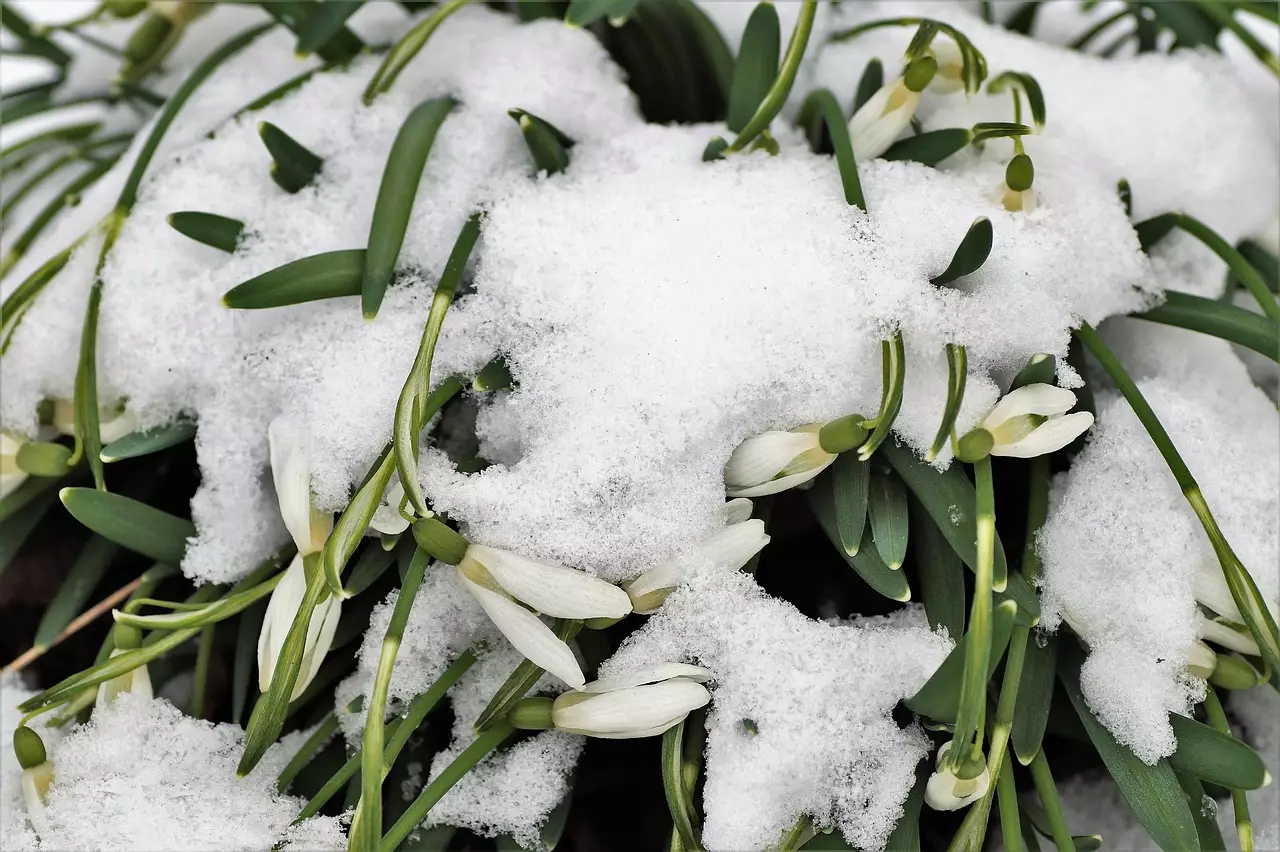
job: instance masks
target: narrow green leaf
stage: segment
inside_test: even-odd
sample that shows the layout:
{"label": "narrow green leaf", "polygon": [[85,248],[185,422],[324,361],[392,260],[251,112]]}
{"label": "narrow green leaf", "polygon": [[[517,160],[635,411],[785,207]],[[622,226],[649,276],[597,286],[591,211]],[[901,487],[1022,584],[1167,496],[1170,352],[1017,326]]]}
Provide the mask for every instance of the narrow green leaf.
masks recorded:
{"label": "narrow green leaf", "polygon": [[1077,647],[1068,647],[1064,642],[1058,668],[1058,675],[1077,714],[1112,778],[1142,825],[1161,849],[1198,851],[1200,847],[1197,831],[1184,794],[1168,761],[1162,759],[1152,766],[1143,763],[1127,748],[1119,744],[1091,712],[1080,690],[1079,675],[1082,654]]}
{"label": "narrow green leaf", "polygon": [[1004,27],[1011,31],[1030,36],[1041,5],[1039,0],[1029,0],[1020,5],[1005,20]]}
{"label": "narrow green leaf", "polygon": [[60,66],[66,66],[71,60],[71,55],[47,36],[39,35],[27,19],[8,2],[0,4],[0,26],[14,35],[26,52],[45,58]]}
{"label": "narrow green leaf", "polygon": [[377,95],[388,90],[403,70],[426,44],[434,33],[445,20],[455,12],[467,4],[468,0],[447,0],[436,7],[432,14],[419,22],[387,52],[386,56],[366,87],[362,97],[366,106],[371,104]]}
{"label": "narrow green leaf", "polygon": [[974,125],[972,129],[972,142],[976,144],[999,138],[1010,138],[1028,135],[1034,133],[1031,127],[1015,122],[981,122]]}
{"label": "narrow green leaf", "polygon": [[[698,5],[690,0],[674,0],[669,4],[679,27],[689,35],[689,41],[694,47],[691,53],[701,58],[702,71],[697,78],[704,83],[712,94],[711,102],[718,105],[727,104],[734,68],[734,58],[719,28]],[[661,8],[657,0],[646,0],[645,9]]]}
{"label": "narrow green leaf", "polygon": [[777,76],[752,116],[727,149],[733,152],[742,150],[768,128],[772,121],[782,109],[790,93],[806,49],[817,13],[817,0],[802,0],[801,8],[785,53],[782,58]]}
{"label": "narrow green leaf", "polygon": [[424,167],[439,128],[455,105],[453,99],[445,97],[426,101],[418,105],[404,121],[389,152],[372,218],[361,286],[362,312],[367,319],[375,316],[393,276]]}
{"label": "narrow green leaf", "polygon": [[684,782],[683,762],[682,755],[686,720],[682,719],[678,724],[664,732],[662,740],[661,773],[666,801],[676,830],[685,848],[690,850],[699,849],[699,837],[696,829],[697,816],[693,806],[690,792]]}
{"label": "narrow green leaf", "polygon": [[832,473],[834,496],[834,512],[836,516],[839,542],[848,556],[856,556],[862,541],[867,517],[870,481],[870,464],[858,459],[854,453],[847,452],[838,455],[832,466]]}
{"label": "narrow green leaf", "polygon": [[251,684],[256,667],[256,649],[268,602],[267,600],[260,600],[246,610],[238,621],[232,668],[232,694],[231,717],[234,724],[240,725],[244,714]]}
{"label": "narrow green leaf", "polygon": [[311,183],[324,165],[323,159],[309,150],[271,122],[261,122],[258,126],[259,134],[264,144],[274,161],[271,170],[271,176],[274,182],[287,192],[296,193]]}
{"label": "narrow green leaf", "polygon": [[870,535],[868,531],[855,556],[849,555],[841,543],[835,511],[833,472],[829,470],[823,472],[815,481],[815,485],[806,494],[810,507],[827,537],[849,566],[878,593],[896,601],[908,601],[911,597],[911,591],[904,572],[891,569],[882,561],[873,544],[867,540]]}
{"label": "narrow green leaf", "polygon": [[1050,711],[1057,664],[1058,638],[1056,634],[1044,640],[1033,634],[1027,644],[1011,731],[1011,737],[1015,754],[1022,765],[1029,765],[1041,747]]}
{"label": "narrow green leaf", "polygon": [[[1280,258],[1273,254],[1253,240],[1245,239],[1237,245],[1236,249],[1249,265],[1259,272],[1266,283],[1269,290],[1276,293],[1280,288]],[[1240,280],[1232,276],[1236,282]]]}
{"label": "narrow green leaf", "polygon": [[803,128],[810,128],[820,119],[826,126],[836,158],[846,202],[865,211],[866,204],[847,126],[834,95],[829,90],[821,89],[811,92],[802,105],[797,123]]}
{"label": "narrow green leaf", "polygon": [[571,776],[569,788],[562,799],[550,813],[539,832],[540,838],[549,852],[554,852],[562,837],[567,824],[567,820],[572,804],[574,788],[573,784],[574,780]]}
{"label": "narrow green leaf", "polygon": [[871,529],[877,552],[890,569],[899,569],[905,560],[908,541],[908,504],[906,487],[891,469],[872,471],[869,484],[868,507]]}
{"label": "narrow green leaf", "polygon": [[884,78],[883,65],[878,58],[873,58],[868,63],[861,76],[854,96],[852,113],[856,113],[884,84]]}
{"label": "narrow green leaf", "polygon": [[1010,386],[1010,391],[1032,384],[1053,384],[1056,376],[1056,358],[1051,355],[1041,353],[1031,356],[1026,365],[1017,373]]}
{"label": "narrow green leaf", "polygon": [[965,128],[948,128],[928,132],[906,138],[894,143],[881,155],[881,159],[892,161],[914,161],[929,166],[936,166],[944,160],[968,146],[974,139],[973,132]]}
{"label": "narrow green leaf", "polygon": [[1253,790],[1263,786],[1271,779],[1262,760],[1252,748],[1234,737],[1182,715],[1174,713],[1169,716],[1177,742],[1176,751],[1167,760],[1174,770],[1229,789]]}
{"label": "narrow green leaf", "polygon": [[1251,349],[1276,361],[1280,361],[1280,326],[1261,315],[1228,303],[1176,291],[1165,291],[1165,302],[1143,313],[1133,315],[1141,319],[1187,329],[1223,339]]}
{"label": "narrow green leaf", "polygon": [[[1226,847],[1217,823],[1218,805],[1207,795],[1201,782],[1193,776],[1175,770],[1175,775],[1187,798],[1189,809],[1193,819],[1203,852],[1225,852]],[[1081,848],[1078,844],[1077,851]]]}
{"label": "narrow green leaf", "polygon": [[930,759],[927,757],[916,765],[915,779],[907,798],[903,805],[903,812],[888,839],[885,846],[885,852],[919,852],[921,848],[919,827],[919,823],[926,785],[932,769]]}
{"label": "narrow green leaf", "polygon": [[734,133],[738,133],[746,126],[764,98],[777,73],[781,47],[780,25],[777,11],[772,2],[761,2],[755,6],[744,29],[730,87],[726,125]]}
{"label": "narrow green leaf", "polygon": [[157,562],[176,567],[181,565],[188,540],[196,535],[195,526],[188,520],[177,517],[122,495],[89,488],[70,487],[62,489],[59,495],[66,509],[82,524],[94,532],[128,549],[146,556]]}
{"label": "narrow green leaf", "polygon": [[283,578],[283,571],[268,579],[234,594],[223,595],[216,600],[192,609],[185,606],[176,612],[143,616],[127,611],[117,611],[112,614],[116,622],[147,630],[202,629],[236,615],[271,593]]}
{"label": "narrow green leaf", "polygon": [[69,471],[72,454],[71,448],[59,443],[32,441],[26,441],[21,444],[15,456],[15,462],[19,469],[33,476],[46,477],[61,477]]}
{"label": "narrow green leaf", "polygon": [[149,455],[193,439],[196,433],[196,425],[192,420],[180,419],[169,423],[146,430],[131,433],[120,438],[103,448],[100,454],[103,462],[108,463]]}
{"label": "narrow green leaf", "polygon": [[875,420],[874,429],[863,445],[857,449],[859,458],[865,461],[876,451],[891,433],[892,427],[901,408],[903,398],[906,368],[905,361],[905,346],[901,330],[894,332],[890,339],[882,341],[882,396],[880,408]]}
{"label": "narrow green leaf", "polygon": [[978,270],[984,264],[990,253],[993,243],[993,230],[990,220],[985,217],[980,217],[973,222],[958,246],[948,266],[943,272],[931,279],[931,283],[937,286],[945,285]]}
{"label": "narrow green leaf", "polygon": [[[37,493],[34,499],[26,503],[9,514],[0,523],[0,576],[4,572],[55,501],[56,493],[51,486],[44,491]],[[50,486],[53,484],[53,480],[42,480]],[[28,480],[25,485],[39,480]]]}
{"label": "narrow green leaf", "polygon": [[[318,51],[333,42],[329,49],[338,49],[345,54],[354,37],[356,44],[361,44],[358,38],[344,24],[363,4],[362,0],[325,0],[311,7],[311,12],[298,31],[298,40],[294,51],[301,57]],[[353,56],[361,49],[357,47],[349,56]]]}
{"label": "narrow green leaf", "polygon": [[43,649],[50,647],[58,636],[82,610],[118,552],[119,547],[99,536],[92,536],[81,550],[66,577],[59,586],[56,595],[47,607],[37,628],[32,646]]}
{"label": "narrow green leaf", "polygon": [[479,392],[489,392],[510,389],[513,385],[513,379],[506,361],[501,358],[497,358],[490,362],[476,374],[472,383],[472,390]]}
{"label": "narrow green leaf", "polygon": [[1178,224],[1180,213],[1166,213],[1151,218],[1139,223],[1134,226],[1142,250],[1148,253],[1171,232]]}
{"label": "narrow green leaf", "polygon": [[948,362],[948,390],[943,416],[934,440],[925,459],[932,462],[945,446],[948,440],[953,437],[955,423],[963,401],[967,382],[967,352],[964,346],[951,343],[946,343],[945,350]]}
{"label": "narrow green leaf", "polygon": [[365,548],[360,557],[353,566],[346,588],[353,597],[358,596],[380,578],[391,566],[396,556],[396,550],[387,550],[380,546],[370,546]]}
{"label": "narrow green leaf", "polygon": [[175,230],[193,240],[228,253],[234,252],[238,239],[245,225],[237,220],[215,214],[195,211],[180,211],[169,215],[166,220]]}
{"label": "narrow green leaf", "polygon": [[279,307],[317,300],[360,295],[366,252],[362,249],[349,249],[322,253],[290,262],[255,277],[229,290],[223,297],[223,303],[227,308],[244,309],[262,309]]}
{"label": "narrow green leaf", "polygon": [[[967,648],[972,637],[966,635],[959,640],[949,655],[917,693],[904,701],[907,708],[924,717],[940,723],[953,724],[957,721]],[[987,669],[988,682],[1007,649],[1015,620],[1017,606],[1012,600],[1006,600],[994,605],[991,635],[991,648]]]}
{"label": "narrow green leaf", "polygon": [[553,175],[562,172],[569,166],[569,155],[568,150],[575,142],[550,123],[521,109],[512,109],[507,112],[518,124],[523,138],[532,156],[537,171]]}
{"label": "narrow green leaf", "polygon": [[606,17],[614,17],[627,6],[632,5],[628,0],[570,0],[565,16],[565,22],[573,26],[584,27],[596,22]]}
{"label": "narrow green leaf", "polygon": [[931,628],[944,627],[952,639],[963,636],[965,614],[964,607],[965,596],[962,563],[932,519],[917,499],[913,498],[909,500],[911,550],[921,586],[921,595]]}
{"label": "narrow green leaf", "polygon": [[[499,688],[473,724],[474,729],[478,732],[483,732],[505,718],[508,712],[531,690],[545,671],[527,659],[521,661]],[[558,639],[566,643],[571,642],[581,629],[583,625],[582,621],[570,619],[554,619],[552,627]]]}

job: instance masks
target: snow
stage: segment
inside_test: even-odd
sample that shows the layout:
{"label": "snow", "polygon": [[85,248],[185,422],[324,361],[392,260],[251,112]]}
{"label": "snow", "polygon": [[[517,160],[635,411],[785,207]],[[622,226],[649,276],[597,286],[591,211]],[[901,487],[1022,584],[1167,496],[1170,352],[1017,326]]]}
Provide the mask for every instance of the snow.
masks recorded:
{"label": "snow", "polygon": [[[881,849],[899,818],[918,763],[929,752],[930,742],[915,722],[901,728],[889,715],[898,702],[916,692],[952,648],[946,636],[929,632],[921,609],[912,607],[888,617],[828,622],[811,620],[783,601],[767,597],[748,574],[704,565],[601,668],[600,677],[619,676],[665,662],[689,662],[709,668],[713,672],[711,709],[706,719],[707,732],[704,845],[711,851],[770,848],[805,813],[820,827],[836,826],[854,848]],[[754,722],[755,734],[742,725],[747,719]]]}

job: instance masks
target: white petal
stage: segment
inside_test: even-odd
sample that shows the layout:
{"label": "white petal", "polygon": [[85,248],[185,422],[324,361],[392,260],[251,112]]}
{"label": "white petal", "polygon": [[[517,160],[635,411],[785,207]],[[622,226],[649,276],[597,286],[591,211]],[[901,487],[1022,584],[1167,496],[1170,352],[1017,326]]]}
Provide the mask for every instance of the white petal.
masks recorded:
{"label": "white petal", "polygon": [[306,434],[290,419],[282,415],[271,421],[268,431],[271,468],[281,516],[300,553],[306,555],[317,550],[313,541],[309,454]]}
{"label": "white petal", "polygon": [[832,455],[828,460],[812,469],[765,482],[753,487],[727,488],[726,493],[732,497],[748,497],[753,498],[778,493],[803,484],[813,479],[835,460],[836,456]]}
{"label": "white petal", "polygon": [[1093,425],[1094,417],[1090,412],[1082,411],[1050,419],[1021,440],[1011,444],[993,446],[990,455],[1021,458],[1030,458],[1054,452],[1068,445]]}
{"label": "white petal", "polygon": [[1001,398],[984,419],[982,425],[989,430],[994,430],[1007,420],[1013,417],[1031,414],[1047,417],[1053,417],[1065,413],[1075,406],[1077,399],[1072,391],[1043,383],[1028,384],[1012,391]]}
{"label": "white petal", "polygon": [[[854,127],[857,117],[850,124],[852,146],[856,160],[863,161],[878,157],[885,152],[910,125],[911,120],[914,116],[920,100],[920,94],[907,90],[903,102],[864,127]],[[871,107],[871,101],[862,108]]]}
{"label": "white petal", "polygon": [[532,613],[505,597],[473,582],[459,570],[458,576],[464,587],[472,594],[494,624],[520,653],[532,662],[564,681],[573,689],[580,689],[586,682],[577,661],[568,645],[557,638],[554,632]]}
{"label": "white petal", "polygon": [[1226,625],[1210,619],[1203,619],[1199,628],[1199,634],[1202,639],[1212,642],[1226,649],[1232,650],[1250,656],[1261,656],[1260,648],[1249,634],[1238,631]]}
{"label": "white petal", "polygon": [[370,523],[371,528],[384,535],[398,535],[404,532],[409,526],[409,522],[399,511],[400,504],[404,497],[403,486],[398,477],[393,477],[384,497],[375,511]]}
{"label": "white petal", "polygon": [[730,526],[714,534],[697,546],[699,556],[709,560],[718,566],[737,569],[744,565],[770,541],[770,537],[766,534],[764,520],[754,519]]}
{"label": "white petal", "polygon": [[556,727],[573,731],[604,734],[643,730],[669,724],[709,702],[711,696],[704,686],[691,680],[677,679],[661,683],[632,687],[595,695],[591,699],[553,710],[553,720]]}
{"label": "white petal", "polygon": [[36,773],[42,771],[40,766],[22,770],[20,786],[27,817],[36,835],[48,842],[50,835],[50,831],[45,809],[45,804],[36,785]]}
{"label": "white petal", "polygon": [[538,562],[501,549],[472,544],[467,551],[467,558],[482,564],[505,592],[543,614],[566,618],[619,618],[631,612],[631,602],[626,592],[616,586],[575,569]]}
{"label": "white petal", "polygon": [[99,429],[101,443],[105,446],[135,431],[138,422],[136,416],[126,409],[121,411],[119,415],[109,420],[100,422]]}
{"label": "white petal", "polygon": [[293,619],[305,596],[306,578],[301,555],[295,555],[284,576],[271,593],[260,631],[257,652],[260,691],[265,693],[269,688],[275,665]]}
{"label": "white petal", "polygon": [[595,680],[582,687],[581,691],[588,693],[601,693],[679,678],[683,678],[701,683],[709,681],[713,673],[704,667],[679,663],[664,663],[627,674]]}
{"label": "white petal", "polygon": [[882,118],[886,109],[889,99],[897,87],[904,84],[903,77],[898,77],[884,85],[873,94],[862,107],[857,110],[848,123],[848,127],[851,138],[856,139],[859,135],[863,135],[870,127]]}
{"label": "white petal", "polygon": [[1207,678],[1211,676],[1217,664],[1217,655],[1210,647],[1203,642],[1197,641],[1192,646],[1186,664],[1188,673],[1196,677]]}
{"label": "white petal", "polygon": [[313,610],[308,626],[307,637],[304,646],[304,654],[290,700],[296,700],[316,676],[330,647],[339,622],[341,611],[341,600],[330,595]]}
{"label": "white petal", "polygon": [[725,503],[723,509],[724,524],[727,526],[744,522],[750,519],[753,509],[752,501],[745,498],[735,498]]}
{"label": "white petal", "polygon": [[947,39],[936,39],[932,45],[937,63],[937,72],[927,89],[940,94],[947,94],[959,91],[964,88],[963,73],[963,57],[958,47],[951,41]]}
{"label": "white petal", "polygon": [[819,446],[817,432],[801,432],[769,431],[743,441],[732,453],[724,468],[724,478],[732,496],[755,496],[734,493],[735,489],[742,489],[770,483],[773,478],[798,456]]}
{"label": "white petal", "polygon": [[668,730],[683,721],[684,714],[671,719],[662,724],[642,729],[634,729],[617,732],[608,732],[590,731],[561,728],[557,730],[588,736],[599,739],[623,739],[646,738],[663,734]]}
{"label": "white petal", "polygon": [[983,796],[989,787],[989,774],[985,767],[982,773],[976,780],[978,784],[966,795],[957,795],[956,791],[957,785],[964,785],[950,770],[940,769],[931,774],[926,785],[925,802],[931,809],[941,811],[954,811],[967,806]]}
{"label": "white petal", "polygon": [[1240,624],[1246,623],[1236,605],[1220,567],[1216,562],[1200,563],[1193,577],[1193,591],[1197,601],[1222,617]]}

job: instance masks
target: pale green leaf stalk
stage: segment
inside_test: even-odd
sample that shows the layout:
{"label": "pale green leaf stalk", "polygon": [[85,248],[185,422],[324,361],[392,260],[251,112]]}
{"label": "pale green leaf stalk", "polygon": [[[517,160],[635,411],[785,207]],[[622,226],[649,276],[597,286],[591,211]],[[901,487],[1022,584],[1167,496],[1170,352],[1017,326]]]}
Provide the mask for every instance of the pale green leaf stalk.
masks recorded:
{"label": "pale green leaf stalk", "polygon": [[818,89],[808,95],[801,107],[797,121],[798,126],[812,134],[817,130],[816,122],[820,120],[826,127],[832,143],[846,202],[866,212],[867,206],[861,184],[847,124],[833,94],[828,89]]}
{"label": "pale green leaf stalk", "polygon": [[[971,606],[963,680],[953,748],[947,756],[952,768],[957,769],[980,748],[983,735],[982,717],[985,706],[985,690],[991,647],[991,630],[993,599],[993,572],[995,529],[994,493],[990,457],[974,463],[977,513],[977,561],[973,601]],[[1020,676],[1021,658],[1019,654],[1018,667]],[[997,751],[993,742],[993,759]]]}
{"label": "pale green leaf stalk", "polygon": [[[123,609],[112,612],[115,622],[148,630],[171,630],[207,627],[236,615],[272,592],[284,576],[284,572],[280,572],[271,578],[240,593],[228,595],[208,604],[191,607],[143,598],[133,601]],[[145,604],[164,605],[179,611],[169,614],[144,616],[136,614],[136,608]]]}
{"label": "pale green leaf stalk", "polygon": [[727,152],[737,152],[742,150],[768,128],[774,117],[778,115],[786,101],[792,87],[808,43],[817,11],[817,0],[803,0],[802,7],[786,51],[782,58],[778,75],[754,114],[728,147]]}
{"label": "pale green leaf stalk", "polygon": [[964,396],[967,378],[967,354],[965,346],[949,343],[945,347],[948,363],[948,392],[943,417],[933,443],[926,457],[927,461],[933,461],[941,451],[948,439],[955,440],[954,428]]}
{"label": "pale green leaf stalk", "polygon": [[1065,821],[1060,798],[1045,755],[1040,750],[1028,766],[1030,770],[1040,804],[1048,821],[1055,846],[1059,849],[1073,849],[1074,845],[1071,833]]}
{"label": "pale green leaf stalk", "polygon": [[[1253,852],[1254,846],[1252,822],[1245,790],[1231,788],[1231,795],[1235,824],[1241,852]],[[1220,701],[1213,687],[1207,687],[1204,703],[1205,713],[1209,723],[1213,728],[1224,734],[1231,735],[1230,725]]]}
{"label": "pale green leaf stalk", "polygon": [[882,396],[880,410],[874,421],[868,421],[863,425],[875,427],[866,441],[857,451],[860,460],[867,461],[890,434],[894,423],[902,405],[905,379],[905,345],[901,332],[897,330],[889,340],[882,341]]}
{"label": "pale green leaf stalk", "polygon": [[1201,492],[1198,484],[1161,423],[1132,378],[1107,345],[1088,323],[1083,323],[1075,334],[1109,375],[1157,447],[1187,500],[1203,527],[1217,556],[1230,592],[1266,662],[1272,671],[1280,671],[1280,630],[1249,572],[1236,555],[1215,520]]}
{"label": "pale green leaf stalk", "polygon": [[686,719],[664,732],[662,742],[661,763],[664,792],[675,829],[678,833],[684,848],[690,852],[700,849],[696,827],[697,819],[690,792],[685,782],[683,751]]}

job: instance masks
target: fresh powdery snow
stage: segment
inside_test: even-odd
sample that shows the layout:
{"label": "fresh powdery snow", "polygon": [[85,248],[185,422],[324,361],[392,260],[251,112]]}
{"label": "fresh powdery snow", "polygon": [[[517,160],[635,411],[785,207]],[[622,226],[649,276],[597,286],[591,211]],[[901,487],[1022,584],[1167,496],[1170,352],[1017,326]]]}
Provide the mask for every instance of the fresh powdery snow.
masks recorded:
{"label": "fresh powdery snow", "polygon": [[[1098,395],[1098,417],[1087,445],[1068,471],[1055,479],[1049,518],[1038,539],[1044,568],[1043,624],[1051,627],[1064,618],[1091,648],[1080,682],[1090,706],[1116,738],[1149,763],[1173,752],[1176,744],[1166,716],[1171,712],[1186,713],[1203,692],[1204,682],[1187,676],[1184,669],[1198,630],[1197,598],[1222,573],[1208,539],[1147,433],[1120,394],[1110,391]],[[1114,321],[1106,335],[1164,425],[1196,479],[1224,534],[1273,607],[1280,589],[1280,418],[1272,401],[1252,384],[1244,367],[1224,341],[1125,319]]]}
{"label": "fresh powdery snow", "polygon": [[899,817],[917,765],[931,745],[916,722],[900,728],[890,715],[897,702],[914,694],[949,652],[951,640],[929,631],[920,608],[908,608],[888,617],[829,622],[811,620],[786,602],[767,596],[751,576],[724,568],[701,566],[600,670],[601,677],[618,676],[666,662],[693,662],[713,672],[713,701],[707,722],[704,846],[713,852],[772,848],[803,814],[810,814],[818,828],[836,826],[856,849],[881,849]]}

